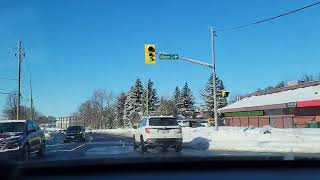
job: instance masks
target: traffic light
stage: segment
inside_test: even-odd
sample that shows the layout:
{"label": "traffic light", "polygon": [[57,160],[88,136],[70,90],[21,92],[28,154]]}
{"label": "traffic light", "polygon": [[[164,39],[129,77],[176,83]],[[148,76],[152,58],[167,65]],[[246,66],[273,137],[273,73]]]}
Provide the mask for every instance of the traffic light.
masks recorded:
{"label": "traffic light", "polygon": [[148,64],[155,64],[156,62],[156,53],[155,44],[145,44],[145,63]]}
{"label": "traffic light", "polygon": [[222,90],[221,92],[221,96],[224,97],[228,97],[229,93],[229,91]]}

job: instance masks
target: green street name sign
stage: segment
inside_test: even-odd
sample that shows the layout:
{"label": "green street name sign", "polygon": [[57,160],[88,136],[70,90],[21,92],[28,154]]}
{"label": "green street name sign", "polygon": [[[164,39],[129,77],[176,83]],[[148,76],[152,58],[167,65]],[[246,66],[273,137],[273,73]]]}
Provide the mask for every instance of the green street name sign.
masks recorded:
{"label": "green street name sign", "polygon": [[163,59],[162,60],[166,59],[171,60],[175,60],[179,59],[179,58],[178,54],[159,54],[159,59]]}

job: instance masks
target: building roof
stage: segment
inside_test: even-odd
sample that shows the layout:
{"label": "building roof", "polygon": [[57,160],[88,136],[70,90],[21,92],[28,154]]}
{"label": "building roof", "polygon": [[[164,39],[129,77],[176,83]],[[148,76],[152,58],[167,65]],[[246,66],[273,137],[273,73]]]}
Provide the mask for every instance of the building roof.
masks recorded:
{"label": "building roof", "polygon": [[248,111],[256,110],[271,109],[283,108],[287,107],[286,103],[296,103],[300,101],[316,100],[320,99],[320,82],[316,82],[306,83],[301,85],[297,85],[290,87],[286,87],[273,90],[268,92],[260,93],[253,94],[223,108],[220,108],[218,111],[222,113],[225,112]]}

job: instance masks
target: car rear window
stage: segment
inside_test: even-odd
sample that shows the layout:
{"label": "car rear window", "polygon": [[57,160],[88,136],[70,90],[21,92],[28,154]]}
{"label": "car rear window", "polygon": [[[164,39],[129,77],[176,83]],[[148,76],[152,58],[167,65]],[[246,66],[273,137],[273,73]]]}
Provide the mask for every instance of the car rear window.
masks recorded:
{"label": "car rear window", "polygon": [[178,123],[176,119],[174,118],[151,118],[153,119],[149,119],[149,125],[152,126],[178,126]]}
{"label": "car rear window", "polygon": [[80,126],[71,126],[69,127],[68,127],[67,131],[81,131],[82,129],[82,127]]}

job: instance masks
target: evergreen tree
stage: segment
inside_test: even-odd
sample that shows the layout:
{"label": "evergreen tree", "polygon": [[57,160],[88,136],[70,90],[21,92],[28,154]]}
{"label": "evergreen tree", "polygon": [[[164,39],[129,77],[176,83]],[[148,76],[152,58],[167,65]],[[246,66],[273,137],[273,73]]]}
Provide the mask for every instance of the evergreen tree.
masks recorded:
{"label": "evergreen tree", "polygon": [[194,99],[190,88],[189,88],[187,83],[186,82],[182,90],[181,95],[181,102],[182,102],[180,110],[182,115],[188,117],[190,117],[194,115]]}
{"label": "evergreen tree", "polygon": [[130,122],[134,119],[140,119],[136,117],[139,116],[141,116],[143,113],[143,94],[144,90],[141,82],[140,79],[137,79],[134,86],[131,89],[129,93],[125,102],[124,111],[124,123],[125,127],[130,127],[132,126],[132,122]]}
{"label": "evergreen tree", "polygon": [[149,78],[147,85],[146,90],[144,90],[143,99],[144,97],[143,103],[144,101],[143,106],[144,114],[146,114],[146,108],[147,96],[148,98],[148,109],[149,113],[156,110],[157,107],[159,102],[157,95],[156,90],[157,89],[153,88],[153,83]]}
{"label": "evergreen tree", "polygon": [[[213,88],[213,77],[212,74],[208,81],[204,92],[202,95],[203,99],[204,98],[205,103],[205,107],[211,114],[213,118],[214,112],[214,105]],[[219,96],[219,93],[217,93],[217,109],[220,108],[224,107],[228,104],[227,103],[226,97],[223,97]],[[221,81],[217,75],[215,81],[216,83],[216,92],[220,92],[225,89],[222,79]]]}
{"label": "evergreen tree", "polygon": [[122,92],[117,98],[116,109],[116,124],[115,122],[116,127],[121,128],[125,127],[124,126],[124,120],[123,120],[125,104],[127,96],[126,93]]}
{"label": "evergreen tree", "polygon": [[143,86],[140,80],[141,79],[137,79],[133,88],[132,95],[131,93],[131,97],[133,100],[133,105],[135,109],[135,112],[140,112],[142,113],[143,98],[144,90]]}
{"label": "evergreen tree", "polygon": [[133,100],[135,100],[132,97],[133,92],[133,88],[132,86],[125,101],[123,113],[123,117],[124,125],[125,128],[132,127],[130,120],[133,115],[131,114],[133,114],[135,109]]}
{"label": "evergreen tree", "polygon": [[175,90],[173,97],[173,102],[174,100],[177,110],[178,108],[178,112],[179,114],[182,107],[181,93],[179,87],[176,87]]}

